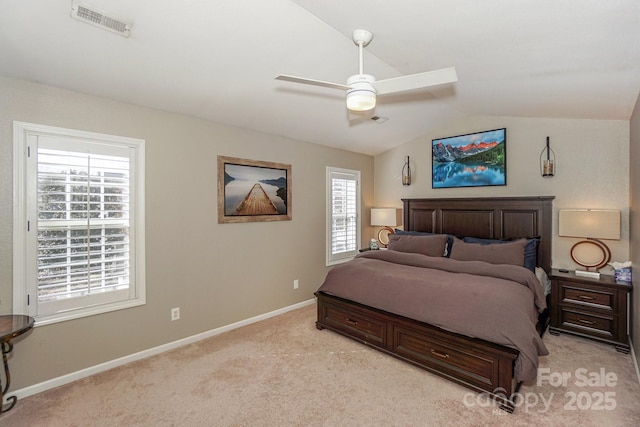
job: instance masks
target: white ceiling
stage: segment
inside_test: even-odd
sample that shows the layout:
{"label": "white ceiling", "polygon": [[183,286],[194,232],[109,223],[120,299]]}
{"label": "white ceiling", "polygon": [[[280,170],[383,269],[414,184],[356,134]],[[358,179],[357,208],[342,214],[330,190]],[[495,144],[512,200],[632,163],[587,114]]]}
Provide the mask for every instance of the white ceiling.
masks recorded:
{"label": "white ceiling", "polygon": [[[128,39],[70,18],[71,0],[0,0],[0,74],[150,107],[204,118],[212,121],[368,154],[377,154],[437,128],[442,123],[466,115],[490,115],[629,120],[640,90],[640,1],[636,0],[294,0],[83,0],[82,4],[134,22]],[[380,79],[456,66],[459,82],[379,99],[375,114],[390,119],[382,125],[370,120],[349,121],[342,91],[274,80],[281,73],[340,83],[357,72],[357,48],[351,39],[352,30],[359,28],[370,30],[375,36],[365,52],[365,72]]]}

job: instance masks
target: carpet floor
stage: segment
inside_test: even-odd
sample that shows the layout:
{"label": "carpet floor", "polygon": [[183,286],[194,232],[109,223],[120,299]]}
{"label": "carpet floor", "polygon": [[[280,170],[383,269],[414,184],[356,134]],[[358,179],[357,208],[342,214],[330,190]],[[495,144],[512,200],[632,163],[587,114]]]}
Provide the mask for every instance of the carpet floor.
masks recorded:
{"label": "carpet floor", "polygon": [[315,328],[315,306],[308,306],[155,356],[123,366],[20,400],[13,410],[0,416],[0,426],[22,427],[95,426],[478,426],[640,426],[640,388],[631,357],[617,352],[610,346],[566,335],[543,337],[551,355],[541,358],[538,381],[521,386],[519,404],[513,414],[507,414],[483,396],[332,332]]}

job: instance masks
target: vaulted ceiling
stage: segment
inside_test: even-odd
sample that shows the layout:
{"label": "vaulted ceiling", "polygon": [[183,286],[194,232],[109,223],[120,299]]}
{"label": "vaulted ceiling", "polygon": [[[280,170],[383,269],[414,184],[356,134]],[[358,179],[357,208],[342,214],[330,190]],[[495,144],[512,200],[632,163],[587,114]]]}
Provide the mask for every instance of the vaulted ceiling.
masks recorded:
{"label": "vaulted ceiling", "polygon": [[[636,0],[393,0],[199,0],[181,1],[135,0],[79,0],[81,4],[133,23],[128,39],[71,18],[72,0],[0,0],[0,75],[32,81],[153,108],[199,117],[211,121],[368,154],[377,154],[435,129],[441,124],[465,115],[499,115],[529,117],[629,120],[640,90],[640,2]],[[340,83],[358,71],[358,50],[351,37],[353,29],[365,28],[375,34],[364,55],[365,72],[381,80],[455,65],[459,82],[380,98],[374,114],[389,119],[383,123],[347,114],[342,91],[274,80],[281,73]]]}

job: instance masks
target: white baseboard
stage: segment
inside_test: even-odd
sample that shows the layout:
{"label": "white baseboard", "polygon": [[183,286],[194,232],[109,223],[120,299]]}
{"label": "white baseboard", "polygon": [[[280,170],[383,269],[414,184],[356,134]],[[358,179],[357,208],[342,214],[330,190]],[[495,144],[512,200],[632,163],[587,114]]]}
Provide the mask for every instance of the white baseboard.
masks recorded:
{"label": "white baseboard", "polygon": [[300,308],[316,303],[314,298],[293,305],[224,326],[162,345],[106,362],[49,380],[14,391],[9,392],[8,395],[15,396],[19,399],[29,396],[70,383],[89,376],[129,363],[146,358],[174,349],[244,326],[264,320]]}
{"label": "white baseboard", "polygon": [[638,360],[634,351],[634,348],[633,343],[631,339],[631,336],[629,336],[630,352],[634,365],[638,381],[640,384],[640,370],[638,364]]}

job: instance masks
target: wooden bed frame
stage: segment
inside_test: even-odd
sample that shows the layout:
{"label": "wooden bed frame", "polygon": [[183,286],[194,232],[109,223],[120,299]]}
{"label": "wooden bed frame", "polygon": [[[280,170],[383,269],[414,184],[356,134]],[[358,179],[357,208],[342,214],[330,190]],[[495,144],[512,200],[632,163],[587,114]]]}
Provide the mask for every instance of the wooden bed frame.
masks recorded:
{"label": "wooden bed frame", "polygon": [[[316,292],[318,315],[316,325],[318,329],[329,329],[358,341],[481,393],[489,393],[500,405],[501,409],[511,413],[515,409],[514,396],[520,386],[514,378],[514,363],[520,352],[512,348],[446,331],[434,326],[330,295]],[[502,239],[540,236],[541,240],[538,248],[538,265],[550,273],[551,265],[552,196],[538,197],[403,199],[404,211],[404,229],[409,230],[483,238]],[[549,323],[546,311],[539,317],[538,330],[541,336]]]}

